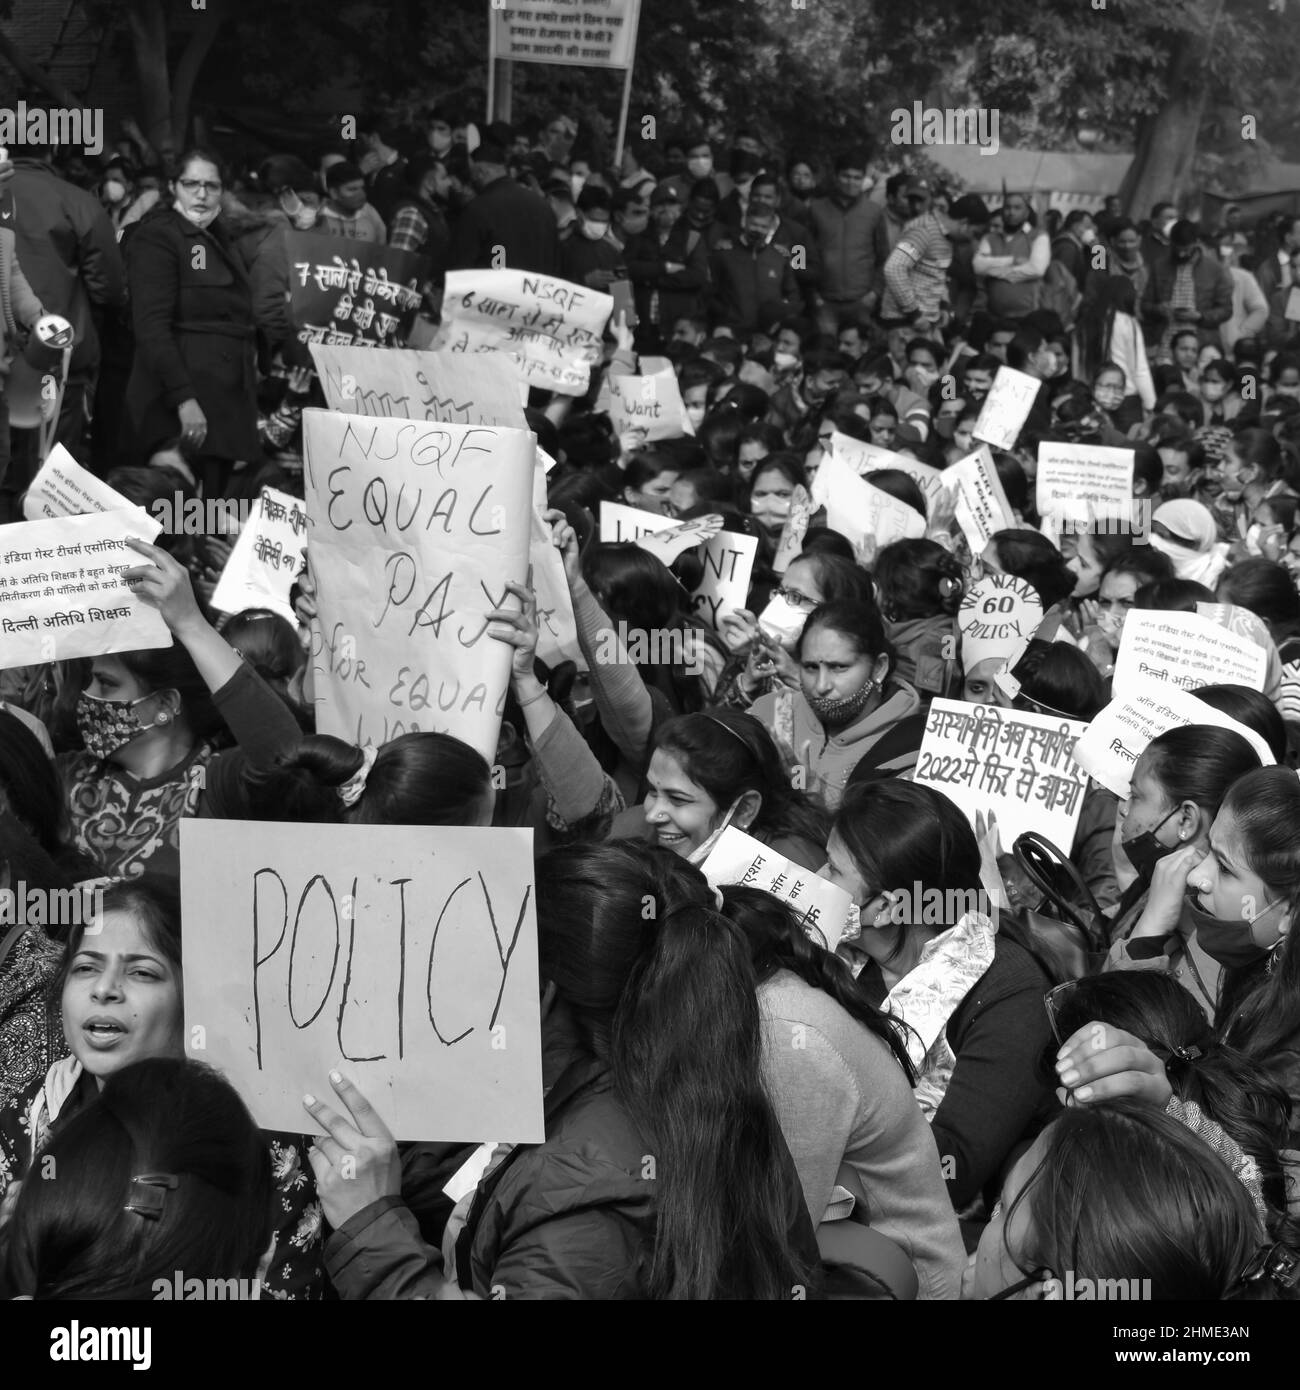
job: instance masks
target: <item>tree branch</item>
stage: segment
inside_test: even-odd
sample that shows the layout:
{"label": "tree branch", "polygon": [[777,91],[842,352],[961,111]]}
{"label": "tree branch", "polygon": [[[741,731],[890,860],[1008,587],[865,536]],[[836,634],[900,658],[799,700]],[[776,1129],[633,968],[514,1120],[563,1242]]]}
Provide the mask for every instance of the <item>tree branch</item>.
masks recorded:
{"label": "tree branch", "polygon": [[198,23],[194,28],[178,63],[171,84],[171,118],[173,131],[178,141],[184,141],[189,122],[190,108],[194,87],[201,69],[212,48],[220,29],[229,15],[226,0],[209,0]]}
{"label": "tree branch", "polygon": [[21,78],[37,87],[59,105],[74,109],[78,108],[83,104],[72,92],[47,73],[33,60],[20,50],[0,28],[0,55]]}

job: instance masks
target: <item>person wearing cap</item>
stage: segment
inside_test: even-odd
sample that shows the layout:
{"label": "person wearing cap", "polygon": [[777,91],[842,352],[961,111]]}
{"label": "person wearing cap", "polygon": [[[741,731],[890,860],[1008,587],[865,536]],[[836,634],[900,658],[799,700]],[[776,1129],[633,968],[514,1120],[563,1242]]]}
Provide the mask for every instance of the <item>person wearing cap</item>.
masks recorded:
{"label": "person wearing cap", "polygon": [[777,215],[773,208],[753,205],[747,211],[741,236],[718,243],[711,262],[712,295],[709,304],[717,325],[752,333],[796,314],[802,306],[802,297],[791,263],[791,249],[775,240]]}
{"label": "person wearing cap", "polygon": [[543,275],[559,275],[560,244],[556,220],[544,196],[526,189],[508,175],[506,147],[491,138],[484,139],[473,153],[473,175],[478,191],[461,214],[453,231],[448,269],[515,269]]}
{"label": "person wearing cap", "polygon": [[981,240],[972,261],[975,274],[983,279],[990,312],[996,319],[1020,321],[1040,307],[1044,282],[1051,260],[1050,238],[1045,230],[1035,226],[1028,196],[1020,192],[1008,192],[1000,211],[1002,231],[990,229]]}
{"label": "person wearing cap", "polygon": [[329,235],[383,245],[387,241],[387,229],[377,210],[368,202],[365,179],[360,168],[346,160],[331,166],[326,175],[327,197],[321,209],[321,230]]}
{"label": "person wearing cap", "polygon": [[586,185],[577,199],[578,222],[574,233],[560,246],[560,275],[568,281],[606,292],[613,280],[619,278],[624,255],[610,235],[612,200],[607,189]]}
{"label": "person wearing cap", "polygon": [[1149,335],[1157,340],[1157,351],[1167,357],[1172,336],[1178,330],[1188,328],[1195,330],[1203,344],[1217,341],[1220,326],[1231,318],[1234,288],[1231,275],[1214,257],[1205,255],[1199,240],[1199,229],[1196,223],[1182,219],[1169,232],[1169,250],[1153,262],[1142,305],[1142,316]]}
{"label": "person wearing cap", "polygon": [[927,211],[916,218],[894,247],[885,264],[886,288],[880,317],[886,326],[908,325],[919,336],[930,335],[946,325],[950,317],[948,275],[953,257],[953,238],[967,237],[988,224],[988,208],[976,195],[964,195],[946,213]]}
{"label": "person wearing cap", "polygon": [[845,152],[835,162],[834,189],[828,196],[812,198],[810,210],[811,225],[824,263],[818,319],[822,331],[835,334],[843,317],[873,312],[879,299],[880,280],[890,249],[883,208],[867,198],[867,159],[861,152]]}
{"label": "person wearing cap", "polygon": [[668,179],[658,185],[651,196],[651,226],[627,242],[624,259],[632,282],[639,324],[637,332],[646,349],[663,347],[667,342],[678,319],[702,316],[705,297],[709,284],[709,243],[703,231],[689,225],[683,216],[683,202],[676,182]]}

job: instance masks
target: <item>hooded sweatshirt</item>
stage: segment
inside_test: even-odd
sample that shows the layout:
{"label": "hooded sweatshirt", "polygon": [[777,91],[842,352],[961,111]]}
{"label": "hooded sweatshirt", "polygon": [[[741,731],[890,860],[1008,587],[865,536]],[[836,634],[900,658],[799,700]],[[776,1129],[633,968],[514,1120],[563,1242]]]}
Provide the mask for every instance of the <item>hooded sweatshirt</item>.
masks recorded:
{"label": "hooded sweatshirt", "polygon": [[[854,768],[898,722],[921,711],[922,699],[915,689],[902,681],[888,681],[881,704],[845,727],[833,733],[827,731],[801,692],[782,690],[761,697],[749,711],[771,731],[788,762],[806,769],[806,791],[822,799],[828,811],[836,811]],[[914,768],[920,741],[919,732],[915,747],[890,758],[881,770],[887,775],[897,775]]]}

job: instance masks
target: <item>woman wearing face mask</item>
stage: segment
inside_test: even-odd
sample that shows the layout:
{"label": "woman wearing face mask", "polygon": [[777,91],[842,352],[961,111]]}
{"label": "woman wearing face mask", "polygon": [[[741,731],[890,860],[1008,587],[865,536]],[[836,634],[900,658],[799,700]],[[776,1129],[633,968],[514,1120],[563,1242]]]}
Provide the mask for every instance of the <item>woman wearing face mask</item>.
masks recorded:
{"label": "woman wearing face mask", "polygon": [[851,774],[862,764],[862,775],[896,776],[914,767],[927,717],[918,691],[891,675],[892,660],[879,611],[874,605],[851,602],[827,603],[810,613],[794,653],[800,667],[800,690],[778,690],[759,699],[751,710],[770,730],[809,791],[820,797],[830,811],[838,807]]}
{"label": "woman wearing face mask", "polygon": [[789,516],[795,488],[808,486],[806,476],[793,457],[786,455],[772,455],[754,470],[746,499],[742,504],[742,510],[754,517],[764,535],[773,543],[778,540]]}
{"label": "woman wearing face mask", "polygon": [[208,496],[221,496],[237,462],[258,459],[257,414],[253,290],[246,265],[220,226],[224,177],[216,157],[194,149],[181,158],[171,188],[173,205],[157,208],[140,222],[125,246],[136,350],[126,394],[127,426],[138,452],[145,455],[178,433]]}
{"label": "woman wearing face mask", "polygon": [[[1142,970],[1168,974],[1184,987],[1211,1019],[1217,1002],[1218,965],[1197,942],[1191,921],[1182,916],[1182,887],[1171,893],[1163,877],[1157,894],[1154,879],[1159,863],[1184,847],[1202,856],[1208,849],[1210,829],[1230,786],[1240,777],[1260,766],[1259,754],[1239,732],[1208,726],[1193,725],[1170,730],[1152,740],[1137,761],[1117,825],[1116,869],[1128,869],[1121,880],[1128,883],[1114,914],[1106,970]],[[1168,922],[1173,911],[1174,929]]]}
{"label": "woman wearing face mask", "polygon": [[1248,428],[1235,435],[1215,471],[1222,493],[1215,505],[1221,530],[1228,529],[1226,538],[1236,543],[1246,536],[1254,512],[1262,502],[1273,497],[1295,495],[1298,470],[1293,452],[1265,428]]}
{"label": "woman wearing face mask", "polygon": [[201,615],[185,569],[162,549],[129,539],[127,544],[145,563],[124,573],[140,599],[159,610],[174,637],[172,646],[96,657],[91,664],[91,680],[78,701],[76,718],[86,750],[60,754],[56,761],[71,819],[73,844],[115,877],[134,879],[146,869],[176,876],[179,872],[179,821],[196,810],[216,752],[214,737],[225,723],[251,764],[264,765],[297,743],[301,734],[293,714]]}
{"label": "woman wearing face mask", "polygon": [[[149,1059],[170,1059],[183,1064],[185,1036],[179,892],[176,883],[148,878],[129,884],[115,883],[106,889],[92,930],[85,923],[72,927],[55,993],[67,1049],[61,1059],[0,1110],[0,1185],[45,1186],[28,1175],[52,1141],[55,1145],[102,1096],[114,1078]],[[267,1133],[259,1141],[275,1165],[275,1190],[258,1254],[276,1230],[275,1255],[267,1272],[268,1294],[277,1298],[319,1298],[323,1285],[321,1212],[305,1160],[306,1147],[300,1135]]]}
{"label": "woman wearing face mask", "polygon": [[1241,394],[1239,371],[1230,362],[1221,358],[1210,362],[1202,371],[1199,392],[1205,416],[1204,423],[1196,430],[1194,438],[1203,448],[1212,466],[1216,466],[1231,450],[1233,439],[1233,427],[1242,415],[1246,404]]}
{"label": "woman wearing face mask", "polygon": [[1033,952],[1021,928],[1005,913],[996,925],[983,909],[979,846],[962,811],[935,789],[895,779],[852,788],[835,817],[824,874],[847,891],[860,909],[861,938],[844,949],[866,964],[857,978],[871,1000],[909,1025],[908,1051],[919,1074],[915,1092],[937,1142],[951,1201],[960,1214],[994,1180],[1017,1145],[1032,1137],[1053,1106],[1051,1090],[1039,1076],[1039,1060],[1051,1036],[1041,997],[1054,980]]}
{"label": "woman wearing face mask", "polygon": [[161,195],[156,186],[137,188],[130,167],[121,161],[109,165],[100,188],[100,197],[120,241],[126,228],[136,223],[160,201]]}
{"label": "woman wearing face mask", "polygon": [[652,449],[645,449],[633,456],[623,471],[622,501],[627,505],[665,516],[670,496],[681,471],[679,467],[665,455]]}
{"label": "woman wearing face mask", "polygon": [[[1085,302],[1075,332],[1074,354],[1075,374],[1085,380],[1096,379],[1104,367],[1116,367],[1121,371],[1123,391],[1120,399],[1134,395],[1144,410],[1154,410],[1156,393],[1138,317],[1138,300],[1133,280],[1112,274],[1098,277]],[[1106,403],[1103,408],[1113,410],[1117,406]]]}
{"label": "woman wearing face mask", "polygon": [[702,863],[725,828],[733,826],[814,873],[824,862],[828,820],[804,792],[794,790],[768,731],[753,716],[724,709],[679,717],[663,725],[657,733],[646,779],[648,788],[644,803],[615,818],[612,838],[646,840],[696,863]]}

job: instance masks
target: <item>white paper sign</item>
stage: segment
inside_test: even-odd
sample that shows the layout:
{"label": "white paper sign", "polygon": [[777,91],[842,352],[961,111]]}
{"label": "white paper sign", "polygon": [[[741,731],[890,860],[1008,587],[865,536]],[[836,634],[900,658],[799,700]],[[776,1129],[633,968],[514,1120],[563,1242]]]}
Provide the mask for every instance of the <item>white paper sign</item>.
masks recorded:
{"label": "white paper sign", "polygon": [[1200,613],[1153,611],[1133,611],[1126,617],[1111,688],[1116,696],[1127,695],[1134,685],[1145,678],[1190,690],[1213,684],[1237,684],[1263,691],[1267,666],[1267,653],[1256,642],[1229,630]]}
{"label": "white paper sign", "polygon": [[674,530],[683,525],[673,518],[623,504],[603,501],[600,506],[599,528],[599,539],[601,543],[616,543],[633,542],[643,535]]}
{"label": "white paper sign", "polygon": [[936,698],[931,708],[913,780],[941,792],[957,805],[974,825],[977,811],[996,815],[1003,847],[1009,850],[1018,835],[1031,830],[1041,834],[1069,855],[1088,777],[1071,756],[1076,743],[1088,727],[1079,721]]}
{"label": "white paper sign", "polygon": [[134,509],[149,520],[151,528],[146,538],[153,541],[162,524],[79,464],[63,446],[56,443],[25,494],[23,505],[24,516],[30,521],[100,512]]}
{"label": "white paper sign", "polygon": [[1137,761],[1152,739],[1173,728],[1199,724],[1233,730],[1249,741],[1266,767],[1276,762],[1260,735],[1185,691],[1167,684],[1145,679],[1135,684],[1125,697],[1113,700],[1093,719],[1073,750],[1074,759],[1096,780],[1124,801],[1129,797],[1132,772]]}
{"label": "white paper sign", "polygon": [[803,930],[832,953],[841,940],[860,937],[858,910],[847,891],[788,859],[734,826],[727,826],[700,867],[713,887],[732,885],[755,887],[790,905],[800,913]]}
{"label": "white paper sign", "polygon": [[877,550],[899,539],[924,537],[927,522],[916,510],[861,478],[848,463],[832,454],[823,458],[812,484],[813,503],[826,508],[828,526],[859,546],[868,537],[873,537]]}
{"label": "white paper sign", "polygon": [[600,360],[603,333],[613,307],[612,296],[553,277],[523,271],[474,269],[447,272],[443,305],[444,329],[438,344],[453,354],[499,351],[509,355],[522,382],[567,395],[584,395],[589,387],[591,365]]}
{"label": "white paper sign", "polygon": [[671,370],[651,375],[621,375],[609,377],[611,422],[617,436],[633,429],[644,430],[647,442],[678,438],[695,433],[687,415],[675,373]]}
{"label": "white paper sign", "polygon": [[263,488],[249,523],[242,528],[212,596],[212,606],[220,612],[235,614],[250,608],[268,608],[296,624],[297,619],[288,597],[296,576],[301,572],[306,549],[307,516],[305,502],[272,488]]}
{"label": "white paper sign", "polygon": [[1017,525],[988,447],[982,445],[978,450],[945,469],[941,476],[946,487],[956,489],[955,518],[973,556],[979,556],[997,532]]}
{"label": "white paper sign", "polygon": [[120,577],[123,571],[149,562],[123,543],[126,536],[152,542],[158,524],[137,506],[118,510],[0,526],[0,669],[172,645],[172,636],[159,612],[138,598]]}
{"label": "white paper sign", "polygon": [[903,472],[917,482],[925,498],[928,513],[940,499],[944,485],[944,477],[940,470],[909,456],[896,453],[834,431],[831,438],[832,453],[843,459],[860,475],[869,477],[872,472],[889,469]]}
{"label": "white paper sign", "polygon": [[1040,516],[1058,529],[1063,522],[1086,523],[1101,520],[1131,524],[1133,517],[1133,484],[1134,450],[1043,441],[1039,443],[1036,488],[1036,504]]}
{"label": "white paper sign", "polygon": [[964,595],[958,614],[962,664],[967,674],[984,661],[997,657],[1008,660],[1023,650],[1043,620],[1043,609],[1037,592],[1025,580],[1010,574],[990,573],[975,583]]}
{"label": "white paper sign", "polygon": [[1015,446],[1025,422],[1036,401],[1042,383],[1034,377],[1007,366],[1000,366],[972,433],[974,438],[986,442],[995,448],[1009,450]]}

